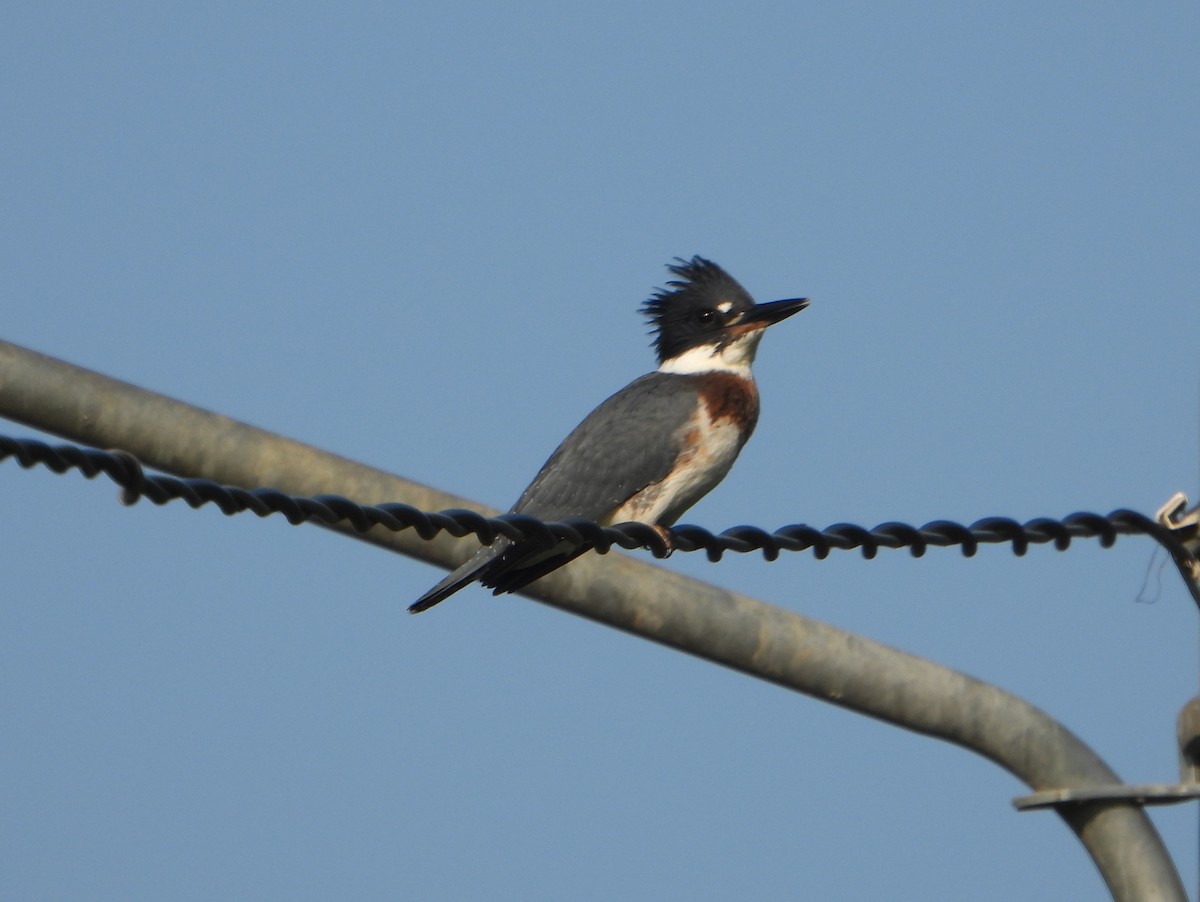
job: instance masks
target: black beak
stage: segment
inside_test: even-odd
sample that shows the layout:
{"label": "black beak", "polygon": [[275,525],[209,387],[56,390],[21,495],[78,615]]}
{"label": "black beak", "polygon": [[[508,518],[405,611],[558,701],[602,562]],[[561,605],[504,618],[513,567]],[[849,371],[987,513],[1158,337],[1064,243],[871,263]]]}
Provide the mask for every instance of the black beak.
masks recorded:
{"label": "black beak", "polygon": [[745,313],[739,324],[747,324],[751,323],[760,324],[763,328],[781,321],[807,307],[809,302],[807,298],[781,300],[765,303],[757,304]]}

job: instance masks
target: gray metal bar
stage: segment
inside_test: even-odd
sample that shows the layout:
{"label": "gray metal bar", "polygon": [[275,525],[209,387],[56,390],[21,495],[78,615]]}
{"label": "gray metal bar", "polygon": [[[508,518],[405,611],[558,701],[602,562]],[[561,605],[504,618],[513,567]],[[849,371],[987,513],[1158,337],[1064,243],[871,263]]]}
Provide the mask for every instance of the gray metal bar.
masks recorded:
{"label": "gray metal bar", "polygon": [[1092,787],[1084,789],[1057,789],[1045,790],[1013,799],[1013,805],[1018,811],[1030,811],[1104,800],[1128,800],[1144,807],[1148,806],[1167,805],[1193,801],[1200,797],[1200,785],[1192,783],[1174,784],[1118,784],[1108,787]]}
{"label": "gray metal bar", "polygon": [[[589,555],[528,587],[523,594],[565,610],[823,700],[978,752],[1023,780],[1031,789],[1109,787],[1121,780],[1077,737],[1038,709],[1000,689],[928,661],[767,604],[656,567],[624,555]],[[297,495],[336,493],[364,503],[403,502],[427,510],[455,507],[486,508],[282,437],[0,341],[0,415],[83,444],[128,450],[152,468],[247,487],[270,486]],[[1056,809],[1091,855],[1116,901],[1187,900],[1182,884],[1158,834],[1144,812],[1135,804],[1099,802]],[[445,567],[455,566],[470,554],[474,541],[445,538],[426,543],[410,531],[396,534],[379,528],[366,535],[348,534]]]}

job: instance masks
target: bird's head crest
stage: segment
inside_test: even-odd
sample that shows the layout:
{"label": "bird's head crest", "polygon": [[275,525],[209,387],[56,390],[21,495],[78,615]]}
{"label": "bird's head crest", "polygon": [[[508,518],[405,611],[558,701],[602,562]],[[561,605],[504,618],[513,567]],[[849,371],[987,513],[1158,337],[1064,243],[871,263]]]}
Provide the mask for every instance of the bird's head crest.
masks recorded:
{"label": "bird's head crest", "polygon": [[669,281],[644,303],[641,309],[652,329],[656,351],[660,364],[692,346],[707,333],[714,332],[714,312],[722,313],[719,320],[755,306],[752,297],[736,280],[715,263],[699,256],[694,256],[689,260],[678,258],[666,268],[678,278]]}

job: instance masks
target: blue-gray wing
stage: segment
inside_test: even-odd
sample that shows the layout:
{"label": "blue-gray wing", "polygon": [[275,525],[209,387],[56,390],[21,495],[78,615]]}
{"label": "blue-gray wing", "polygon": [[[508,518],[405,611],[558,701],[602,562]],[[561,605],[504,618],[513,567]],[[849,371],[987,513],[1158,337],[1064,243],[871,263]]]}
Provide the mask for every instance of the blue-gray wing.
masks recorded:
{"label": "blue-gray wing", "polygon": [[653,372],[638,379],[597,407],[559,446],[512,508],[512,512],[553,520],[576,517],[598,520],[606,516],[642,489],[667,477],[683,448],[686,425],[695,414],[698,398],[691,378]]}
{"label": "blue-gray wing", "polygon": [[[510,511],[549,521],[570,518],[603,519],[639,491],[666,478],[683,448],[686,426],[695,413],[698,399],[692,378],[654,373],[643,376],[601,404],[563,441]],[[583,550],[547,550],[534,543],[498,538],[494,544],[483,548],[409,607],[414,613],[428,609],[476,579],[499,594],[516,590],[577,557]]]}

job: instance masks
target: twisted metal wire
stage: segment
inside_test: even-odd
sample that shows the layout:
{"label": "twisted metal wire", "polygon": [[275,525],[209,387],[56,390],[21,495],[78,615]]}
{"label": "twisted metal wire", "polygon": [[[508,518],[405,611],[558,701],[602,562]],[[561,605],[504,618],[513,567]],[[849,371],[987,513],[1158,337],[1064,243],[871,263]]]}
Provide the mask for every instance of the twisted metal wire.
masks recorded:
{"label": "twisted metal wire", "polygon": [[1096,538],[1104,549],[1113,546],[1118,535],[1148,534],[1174,555],[1188,552],[1169,528],[1138,512],[1121,508],[1106,515],[1085,512],[1073,513],[1061,519],[1037,518],[1024,523],[1006,517],[988,517],[967,525],[940,519],[918,527],[898,522],[885,522],[871,529],[842,522],[820,530],[800,523],[770,532],[753,526],[735,526],[716,534],[695,525],[679,525],[670,530],[672,546],[649,524],[632,522],[605,527],[580,518],[548,523],[518,513],[489,518],[469,510],[424,511],[398,502],[365,507],[341,496],[294,497],[269,487],[249,490],[201,479],[184,479],[145,472],[140,462],[126,451],[107,451],[66,444],[53,446],[37,440],[0,436],[0,462],[12,458],[26,470],[40,464],[60,475],[73,469],[90,479],[102,474],[121,487],[121,502],[131,505],[143,496],[158,506],[180,498],[194,509],[214,503],[226,516],[249,511],[263,518],[278,512],[294,525],[315,521],[328,526],[347,525],[362,533],[377,525],[396,531],[412,528],[426,541],[444,531],[459,538],[474,533],[484,545],[499,537],[536,540],[547,548],[564,541],[605,554],[614,544],[627,550],[645,548],[661,559],[675,550],[688,552],[704,550],[711,561],[719,561],[726,552],[745,553],[759,551],[771,562],[783,551],[811,551],[816,559],[825,559],[832,550],[859,550],[865,559],[873,559],[881,548],[908,548],[913,557],[922,557],[929,547],[959,547],[965,558],[975,555],[980,544],[1009,544],[1015,555],[1023,556],[1032,544],[1050,544],[1064,552],[1075,538]]}

